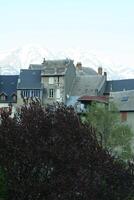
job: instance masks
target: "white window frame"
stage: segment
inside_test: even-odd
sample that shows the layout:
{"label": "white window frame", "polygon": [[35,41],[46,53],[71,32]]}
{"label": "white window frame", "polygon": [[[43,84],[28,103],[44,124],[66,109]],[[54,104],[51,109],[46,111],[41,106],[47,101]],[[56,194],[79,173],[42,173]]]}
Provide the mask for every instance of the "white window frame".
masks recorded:
{"label": "white window frame", "polygon": [[49,98],[53,98],[54,96],[54,89],[52,88],[50,89],[49,90]]}
{"label": "white window frame", "polygon": [[56,99],[60,99],[60,90],[59,87],[56,91]]}
{"label": "white window frame", "polygon": [[54,84],[54,77],[49,77],[49,84]]}

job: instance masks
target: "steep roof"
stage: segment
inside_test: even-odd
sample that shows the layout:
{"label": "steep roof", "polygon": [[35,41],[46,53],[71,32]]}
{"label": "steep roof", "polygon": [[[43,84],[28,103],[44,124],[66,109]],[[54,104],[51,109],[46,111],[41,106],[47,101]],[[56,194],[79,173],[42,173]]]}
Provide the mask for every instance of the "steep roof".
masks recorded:
{"label": "steep roof", "polygon": [[105,78],[104,76],[94,75],[87,75],[83,76],[76,76],[76,80],[75,81],[71,92],[71,96],[75,96],[90,95],[97,95],[98,92],[100,88],[100,86],[105,83],[103,83]]}
{"label": "steep roof", "polygon": [[23,69],[20,71],[20,75],[18,81],[18,87],[16,88],[21,89],[41,89],[41,70],[33,70],[27,69]]}
{"label": "steep roof", "polygon": [[106,86],[105,93],[114,92],[116,92],[126,90],[134,90],[134,79],[124,79],[122,80],[116,80],[108,81],[106,82]]}
{"label": "steep roof", "polygon": [[87,67],[83,67],[82,65],[82,70],[76,70],[78,76],[79,75],[97,75],[97,73],[94,69]]}
{"label": "steep roof", "polygon": [[12,95],[17,93],[17,87],[18,75],[0,75],[0,94],[4,93],[6,96],[7,97],[5,102],[10,103],[8,102],[13,102]]}

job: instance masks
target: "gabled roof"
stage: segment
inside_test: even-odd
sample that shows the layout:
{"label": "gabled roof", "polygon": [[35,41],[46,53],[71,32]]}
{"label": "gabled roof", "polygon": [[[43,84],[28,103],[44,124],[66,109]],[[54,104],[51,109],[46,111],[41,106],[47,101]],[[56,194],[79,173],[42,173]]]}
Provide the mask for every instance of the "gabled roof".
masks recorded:
{"label": "gabled roof", "polygon": [[17,88],[20,89],[41,89],[41,70],[33,70],[27,69],[23,69],[20,71],[20,75],[18,80],[18,84]]}
{"label": "gabled roof", "polygon": [[106,82],[106,86],[105,93],[114,92],[129,90],[134,90],[134,79],[125,79],[121,80],[116,80],[108,81]]}
{"label": "gabled roof", "polygon": [[105,79],[105,77],[104,76],[94,75],[87,75],[83,76],[76,76],[76,81],[75,79],[74,85],[71,92],[71,96],[75,96],[90,95],[97,95],[97,94],[99,91],[100,87],[103,83]]}
{"label": "gabled roof", "polygon": [[5,94],[7,97],[5,102],[11,102],[13,101],[12,96],[13,94],[17,94],[17,87],[18,75],[0,75],[0,94]]}

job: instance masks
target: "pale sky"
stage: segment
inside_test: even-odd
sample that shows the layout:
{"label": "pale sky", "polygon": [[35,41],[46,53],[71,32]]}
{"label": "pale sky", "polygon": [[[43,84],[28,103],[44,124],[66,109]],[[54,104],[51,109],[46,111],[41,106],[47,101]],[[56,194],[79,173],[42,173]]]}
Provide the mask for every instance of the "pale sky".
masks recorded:
{"label": "pale sky", "polygon": [[36,44],[41,45],[51,50],[59,51],[70,48],[78,48],[89,51],[97,52],[101,52],[103,56],[110,57],[114,62],[119,61],[119,63],[127,65],[134,65],[134,0],[0,0],[0,50],[7,50],[28,44]]}

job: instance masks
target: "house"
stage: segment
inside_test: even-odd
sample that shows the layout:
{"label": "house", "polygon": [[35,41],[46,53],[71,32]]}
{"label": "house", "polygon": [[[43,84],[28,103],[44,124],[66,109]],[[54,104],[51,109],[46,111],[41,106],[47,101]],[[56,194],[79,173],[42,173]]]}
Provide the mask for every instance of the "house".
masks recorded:
{"label": "house", "polygon": [[134,117],[134,79],[124,79],[122,80],[117,80],[107,81],[106,86],[106,88],[104,94],[107,96],[109,96],[109,101],[114,103],[115,104],[117,108],[119,113],[120,121],[129,125],[132,129],[134,132],[134,121],[133,123]]}
{"label": "house", "polygon": [[41,103],[42,107],[48,104],[51,105],[56,102],[61,102],[67,105],[67,106],[71,105],[75,108],[77,112],[85,112],[87,107],[93,102],[97,102],[103,105],[108,105],[108,100],[115,103],[117,107],[119,114],[121,122],[129,124],[134,131],[134,125],[133,121],[134,117],[134,79],[114,80],[107,81],[107,73],[103,71],[102,67],[99,67],[97,72],[91,68],[85,67],[79,61],[75,67],[73,60],[69,59],[57,60],[44,60],[42,64],[30,64],[29,69],[21,69],[19,75],[0,75],[0,110],[5,109],[5,110],[11,108],[15,110],[17,107],[23,105],[24,98],[27,103],[34,98],[38,99]]}
{"label": "house", "polygon": [[[84,96],[89,97],[93,96],[94,97],[103,96],[103,92],[104,94],[107,79],[107,75],[105,72],[103,75],[102,70],[102,69],[100,66],[98,69],[98,73],[93,70],[93,69],[85,67],[83,67],[81,63],[78,63],[76,66],[76,78],[74,83],[72,87],[72,89],[69,94],[70,94],[69,99],[68,97],[67,105],[71,105],[75,107],[79,105],[77,104],[80,104],[80,98]],[[83,108],[87,106],[86,105],[81,105]],[[86,104],[86,100],[84,103],[85,104]],[[81,103],[83,104],[83,102]]]}
{"label": "house", "polygon": [[21,71],[20,69],[20,74],[18,78],[17,91],[17,105],[19,106],[24,104],[23,99],[27,100],[27,104],[32,98],[36,98],[40,100],[42,104],[43,92],[43,86],[41,82],[41,70],[34,70],[26,69],[22,69]]}
{"label": "house", "polygon": [[67,105],[73,105],[78,103],[78,99],[83,95],[102,96],[104,91],[107,78],[106,73],[102,74],[102,69],[100,66],[98,69],[98,73],[91,68],[83,67],[80,62],[74,65],[73,60],[68,59],[58,60],[44,60],[42,64],[30,64],[29,69],[22,69],[19,76],[18,80],[17,91],[17,98],[18,96],[17,104],[22,106],[23,102],[23,98],[29,100],[34,97],[39,98],[42,105],[44,106],[48,104],[51,105],[56,102],[61,102]]}
{"label": "house", "polygon": [[[105,89],[107,78],[106,73],[102,74],[102,67],[98,67],[98,73],[91,68],[83,67],[82,63],[78,62],[75,67],[73,60],[69,59],[57,60],[44,60],[42,64],[30,64],[29,69],[21,69],[18,77],[17,75],[16,86],[16,90],[17,92],[12,95],[17,95],[16,100],[17,106],[23,105],[24,101],[28,103],[34,98],[38,99],[41,103],[43,107],[48,104],[51,105],[56,102],[61,102],[67,105],[71,105],[75,107],[77,105],[81,102],[80,99],[83,96],[93,96],[95,97],[103,95]],[[5,93],[1,93],[1,98],[5,98],[2,96]]]}
{"label": "house", "polygon": [[134,90],[134,79],[124,79],[120,80],[115,80],[107,81],[106,84],[105,93],[104,91],[105,95],[109,95],[111,91],[112,92],[116,92],[123,91]]}
{"label": "house", "polygon": [[17,103],[17,88],[18,76],[16,75],[0,75],[0,111],[5,110],[9,110],[9,108],[12,108],[14,111]]}
{"label": "house", "polygon": [[52,104],[55,102],[63,102],[65,105],[71,89],[76,77],[76,70],[74,65],[73,60],[68,59],[60,60],[45,60],[45,58],[43,62],[41,65],[31,64],[29,67],[30,70],[41,70],[41,83],[43,86],[43,92],[42,101],[42,105],[51,104]]}

